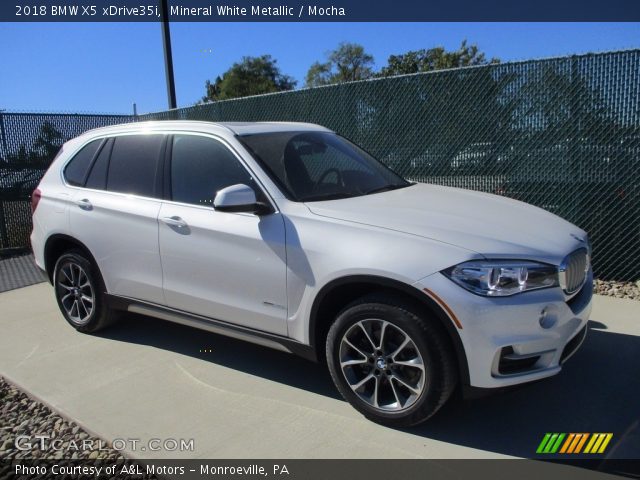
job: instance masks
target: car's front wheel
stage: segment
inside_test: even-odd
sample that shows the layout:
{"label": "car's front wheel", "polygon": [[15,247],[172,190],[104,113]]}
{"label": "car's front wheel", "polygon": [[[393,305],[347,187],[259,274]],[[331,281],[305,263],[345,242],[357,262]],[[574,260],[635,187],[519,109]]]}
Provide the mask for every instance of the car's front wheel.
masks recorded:
{"label": "car's front wheel", "polygon": [[428,419],[448,400],[454,390],[457,380],[455,362],[448,339],[440,326],[410,305],[392,296],[381,294],[366,296],[351,304],[341,312],[330,329],[326,344],[328,365],[334,382],[344,398],[369,419],[390,426],[399,427],[415,425]]}
{"label": "car's front wheel", "polygon": [[74,250],[61,255],[55,264],[53,279],[56,299],[59,307],[64,317],[76,330],[87,333],[95,332],[112,323],[115,319],[115,313],[108,307],[106,299],[106,290],[100,272],[85,255],[81,250]]}

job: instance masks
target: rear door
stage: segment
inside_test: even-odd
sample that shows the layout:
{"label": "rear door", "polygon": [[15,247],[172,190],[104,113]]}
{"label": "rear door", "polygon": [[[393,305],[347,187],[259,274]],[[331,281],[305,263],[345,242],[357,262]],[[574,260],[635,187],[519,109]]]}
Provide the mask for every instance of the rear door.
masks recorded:
{"label": "rear door", "polygon": [[163,304],[162,277],[158,241],[158,215],[160,208],[162,159],[165,151],[166,136],[162,134],[137,134],[116,136],[105,140],[95,155],[83,185],[74,190],[70,211],[70,228],[74,235],[89,248],[100,268],[109,293]]}
{"label": "rear door", "polygon": [[176,134],[171,140],[171,164],[167,174],[169,199],[161,206],[159,228],[160,248],[164,279],[164,293],[168,307],[276,334],[286,335],[286,259],[284,221],[279,212],[261,216],[247,213],[218,212],[212,206],[216,191],[234,184],[245,184],[252,187],[260,199],[263,192],[248,170],[228,146],[214,137],[188,134]]}

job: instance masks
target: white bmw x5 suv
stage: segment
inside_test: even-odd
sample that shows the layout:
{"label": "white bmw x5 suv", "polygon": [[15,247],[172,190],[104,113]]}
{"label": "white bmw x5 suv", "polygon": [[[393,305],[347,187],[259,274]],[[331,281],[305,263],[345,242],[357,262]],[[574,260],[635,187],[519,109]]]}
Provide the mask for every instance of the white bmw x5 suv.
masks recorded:
{"label": "white bmw x5 suv", "polygon": [[584,231],[544,210],[499,196],[406,181],[355,145],[322,126],[298,123],[222,123],[167,121],[112,126],[91,131],[66,143],[32,196],[33,228],[31,239],[37,265],[49,274],[62,315],[77,331],[94,333],[128,311],[231,336],[325,362],[339,391],[360,413],[377,422],[394,426],[409,426],[428,419],[448,400],[457,385],[491,390],[555,375],[584,340],[592,295],[591,251]]}

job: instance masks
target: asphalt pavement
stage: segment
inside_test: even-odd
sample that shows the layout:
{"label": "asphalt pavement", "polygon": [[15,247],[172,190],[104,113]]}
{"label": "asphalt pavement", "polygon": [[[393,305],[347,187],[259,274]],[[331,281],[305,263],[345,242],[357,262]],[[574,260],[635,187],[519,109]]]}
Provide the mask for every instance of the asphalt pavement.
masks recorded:
{"label": "asphalt pavement", "polygon": [[[340,398],[323,367],[285,353],[150,318],[128,315],[121,323],[97,335],[78,334],[61,318],[50,284],[44,283],[0,293],[0,374],[98,436],[124,447],[124,454],[139,458],[470,458],[535,457],[535,450],[546,432],[612,432],[614,436],[606,458],[640,458],[640,414],[638,408],[640,386],[640,302],[596,296],[587,341],[558,376],[505,393],[471,401],[454,400],[429,422],[413,429],[399,430],[383,427],[366,420]],[[183,451],[170,440],[187,445]]]}

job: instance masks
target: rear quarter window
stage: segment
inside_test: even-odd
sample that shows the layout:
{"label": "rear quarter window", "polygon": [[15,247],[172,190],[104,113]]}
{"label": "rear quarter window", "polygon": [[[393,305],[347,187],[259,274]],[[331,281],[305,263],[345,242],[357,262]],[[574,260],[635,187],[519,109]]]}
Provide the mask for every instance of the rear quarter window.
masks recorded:
{"label": "rear quarter window", "polygon": [[101,149],[97,157],[94,161],[85,184],[86,188],[102,190],[106,190],[108,168],[109,164],[109,158],[114,139],[107,139],[105,144]]}
{"label": "rear quarter window", "polygon": [[83,147],[67,164],[63,173],[65,179],[70,185],[77,186],[83,186],[89,169],[94,156],[98,150],[102,140],[94,140]]}

